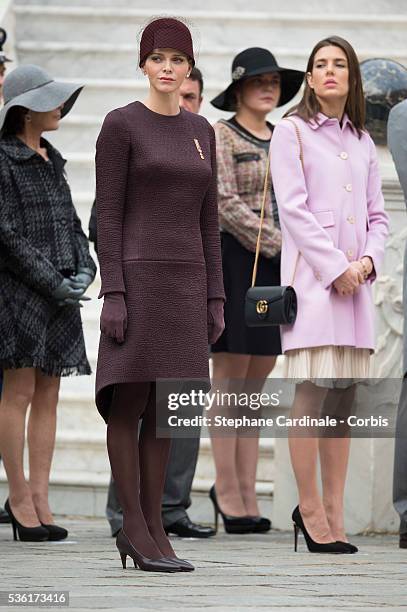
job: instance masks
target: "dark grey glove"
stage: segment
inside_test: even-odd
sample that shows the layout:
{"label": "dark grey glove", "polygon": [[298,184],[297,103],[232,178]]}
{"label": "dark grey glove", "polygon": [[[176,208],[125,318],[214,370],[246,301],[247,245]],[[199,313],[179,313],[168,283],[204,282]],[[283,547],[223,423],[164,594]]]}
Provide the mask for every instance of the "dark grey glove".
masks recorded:
{"label": "dark grey glove", "polygon": [[85,287],[85,291],[93,281],[94,277],[93,271],[89,268],[79,268],[76,274],[69,277],[73,282],[74,286],[80,287],[81,286]]}
{"label": "dark grey glove", "polygon": [[63,300],[57,302],[58,306],[73,305],[79,305],[79,307],[83,307],[83,305],[79,302],[83,301],[87,301],[91,300],[91,298],[87,296],[83,295],[78,298],[66,298]]}
{"label": "dark grey glove", "polygon": [[64,278],[60,285],[53,291],[52,295],[53,299],[57,300],[58,305],[73,304],[79,303],[79,299],[91,299],[84,296],[83,295],[86,289],[84,286],[75,286],[72,281],[68,278]]}

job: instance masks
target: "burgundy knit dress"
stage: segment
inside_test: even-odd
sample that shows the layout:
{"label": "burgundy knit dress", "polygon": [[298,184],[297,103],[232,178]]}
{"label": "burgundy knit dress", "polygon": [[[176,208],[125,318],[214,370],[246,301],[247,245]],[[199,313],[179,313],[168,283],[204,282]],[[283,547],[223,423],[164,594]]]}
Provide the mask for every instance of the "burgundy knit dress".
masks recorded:
{"label": "burgundy knit dress", "polygon": [[125,292],[128,320],[125,342],[121,345],[101,332],[96,377],[96,406],[107,423],[114,383],[154,381],[158,378],[208,378],[207,299],[224,298],[217,207],[216,157],[214,131],[205,118],[181,109],[179,115],[169,116],[153,112],[140,102],[134,102],[124,107],[110,112],[105,119],[96,147],[96,185],[98,252],[102,284],[99,296],[115,291]]}

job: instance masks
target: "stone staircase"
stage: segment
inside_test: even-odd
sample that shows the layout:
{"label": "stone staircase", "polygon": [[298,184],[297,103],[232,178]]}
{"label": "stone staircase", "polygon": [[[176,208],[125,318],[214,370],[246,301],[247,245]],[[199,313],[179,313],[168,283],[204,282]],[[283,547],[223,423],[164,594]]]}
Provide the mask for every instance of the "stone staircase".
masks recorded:
{"label": "stone staircase", "polygon": [[[221,6],[217,0],[206,0],[204,7],[191,0],[179,0],[175,12],[167,1],[153,9],[140,0],[38,0],[15,0],[10,2],[11,20],[15,24],[14,41],[18,63],[36,63],[46,69],[56,78],[86,85],[72,112],[64,119],[58,132],[49,134],[49,138],[68,160],[67,170],[75,204],[86,232],[94,191],[94,147],[103,118],[108,111],[136,99],[142,99],[146,92],[145,80],[137,66],[138,34],[142,26],[151,15],[181,15],[191,22],[197,49],[197,64],[203,72],[205,83],[203,114],[212,122],[225,115],[210,106],[209,100],[229,82],[231,60],[235,53],[248,46],[263,46],[271,49],[281,65],[303,69],[310,50],[317,40],[329,34],[339,34],[353,43],[361,59],[369,57],[390,57],[407,65],[407,3],[400,0],[342,0],[340,4],[335,0],[284,0],[256,0],[248,6],[246,0],[230,0]],[[105,447],[105,426],[96,412],[93,399],[94,375],[87,377],[69,378],[62,381],[57,441],[52,478],[55,509],[61,513],[100,515],[103,511],[109,471]],[[82,313],[89,358],[94,372],[96,367],[99,319],[101,304],[97,299],[100,284],[99,277],[90,290],[92,301],[85,304]],[[257,486],[268,501],[272,492],[273,472],[273,447],[270,440],[262,440]],[[208,440],[204,438],[194,485],[195,491],[205,491],[213,478],[213,467]],[[282,115],[284,107],[271,117],[272,122]]]}

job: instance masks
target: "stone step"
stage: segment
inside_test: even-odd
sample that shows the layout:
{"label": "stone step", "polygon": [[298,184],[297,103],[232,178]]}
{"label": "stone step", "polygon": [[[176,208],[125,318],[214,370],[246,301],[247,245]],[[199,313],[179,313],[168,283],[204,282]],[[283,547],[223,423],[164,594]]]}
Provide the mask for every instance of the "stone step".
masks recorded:
{"label": "stone step", "polygon": [[[249,4],[253,11],[266,11],[273,14],[278,14],[282,12],[298,12],[311,15],[321,12],[321,0],[309,0],[305,3],[301,0],[287,0],[283,3],[279,0],[255,0]],[[145,3],[146,9],[140,10],[140,0],[70,0],[69,6],[96,9],[98,13],[101,8],[110,8],[117,7],[125,10],[132,8],[144,13],[146,21],[151,15],[160,14],[159,10],[155,11]],[[374,9],[376,13],[385,15],[386,13],[407,14],[407,8],[405,0],[374,0]],[[372,10],[372,0],[342,0],[340,6],[342,13],[369,14]],[[177,3],[178,9],[171,9],[168,13],[174,16],[187,16],[187,11],[193,11],[196,15],[197,0],[183,0]],[[237,13],[247,12],[248,5],[247,0],[230,0],[225,4],[229,9],[233,8]],[[338,0],[324,0],[323,7],[324,12],[333,16],[338,15]],[[198,11],[203,15],[215,12],[220,15],[218,0],[205,0],[205,10]],[[48,7],[66,7],[66,0],[41,0],[41,6]],[[39,0],[14,0],[15,6],[39,6]]]}
{"label": "stone step", "polygon": [[[34,63],[45,67],[52,75],[73,78],[79,74],[84,78],[101,78],[113,75],[124,79],[137,78],[143,83],[143,78],[137,63],[137,45],[128,43],[66,42],[40,42],[30,39],[19,39],[17,43],[18,62],[23,63]],[[247,46],[253,45],[268,46],[273,39],[273,51],[281,65],[304,70],[311,47],[324,35],[317,35],[313,29],[308,41],[303,42],[299,48],[299,34],[283,31],[279,37],[270,38],[271,34],[266,29],[264,39],[258,36],[252,41],[246,41]],[[373,57],[387,57],[405,63],[407,54],[403,45],[407,29],[407,25],[392,33],[392,40],[382,41],[383,25],[380,31],[370,25],[363,27],[362,32],[376,30],[372,40],[358,39],[356,30],[355,34],[334,30],[350,40],[355,47],[360,60]],[[201,51],[197,59],[197,64],[207,79],[221,79],[223,83],[229,81],[231,60],[240,47],[225,44],[224,47],[212,47]],[[326,35],[327,26],[323,26]],[[375,44],[375,36],[379,42]]]}
{"label": "stone step", "polygon": [[[65,157],[69,154],[74,154],[78,151],[87,152],[94,157],[97,138],[100,132],[105,114],[97,115],[96,111],[99,112],[101,108],[97,108],[94,114],[83,115],[77,114],[75,108],[61,123],[59,129],[54,132],[49,132],[46,137],[61,153]],[[211,124],[213,124],[222,117],[229,117],[231,113],[224,113],[219,111],[209,104],[209,100],[214,96],[221,91],[221,86],[216,90],[205,90],[205,100],[202,106],[200,114],[206,117]],[[120,107],[137,99],[142,100],[144,95],[135,97],[134,95],[128,100],[119,102],[119,104],[110,108],[106,108],[106,113],[111,109]],[[273,123],[277,122],[284,112],[280,107],[277,111],[270,114],[269,120]],[[108,100],[105,100],[104,104],[108,105]],[[84,89],[81,95],[85,95]],[[103,100],[99,103],[103,104]]]}
{"label": "stone step", "polygon": [[72,190],[80,191],[95,192],[95,178],[94,155],[93,153],[86,153],[71,152],[69,153],[62,153],[67,160],[66,169],[68,181]]}
{"label": "stone step", "polygon": [[[90,218],[91,210],[93,203],[95,195],[94,191],[78,191],[72,190],[72,196],[73,202],[77,213],[80,218],[82,226],[82,229],[87,237],[89,233],[88,226]],[[93,247],[93,243],[89,243],[91,255],[97,265],[97,257]],[[73,185],[71,180],[71,190]],[[65,155],[67,152],[65,150]],[[92,287],[95,285],[93,283]]]}
{"label": "stone step", "polygon": [[58,420],[57,424],[58,432],[64,432],[67,434],[76,434],[80,435],[84,432],[90,432],[96,434],[101,438],[105,437],[106,426],[103,420],[98,413],[94,400],[94,374],[90,377],[77,377],[88,381],[85,389],[80,390],[77,386],[72,389],[69,385],[65,385],[61,383],[61,390],[58,405]]}
{"label": "stone step", "polygon": [[[91,484],[87,477],[87,473],[71,473],[65,470],[60,473],[52,470],[51,481],[49,496],[51,507],[55,515],[77,516],[84,517],[105,517],[105,511],[109,479],[109,475],[105,474],[95,477]],[[192,504],[188,510],[188,514],[194,522],[205,524],[213,524],[214,517],[212,505],[207,493],[213,482],[208,480],[199,481],[195,479],[191,496]],[[273,486],[262,487],[263,483],[258,483],[256,490],[262,515],[271,518],[273,506]],[[8,488],[4,473],[0,474],[0,505],[8,497]],[[109,533],[109,527],[106,521],[106,532]],[[220,523],[220,531],[223,531],[222,523]]]}
{"label": "stone step", "polygon": [[[20,40],[17,44],[18,62],[23,63],[34,63],[45,67],[51,74],[71,80],[81,74],[81,79],[94,78],[102,79],[112,77],[123,79],[136,79],[142,84],[145,78],[138,67],[137,52],[137,45],[119,43],[115,44],[105,43],[38,42],[34,40]],[[238,49],[234,48],[227,50],[223,47],[200,53],[197,63],[207,79],[221,79],[223,83],[230,79],[230,71],[231,61]],[[273,51],[281,64],[300,69],[304,68],[307,58],[307,48],[301,49],[290,49],[274,46]],[[258,44],[267,44],[258,40]]]}
{"label": "stone step", "polygon": [[[407,15],[398,13],[373,13],[371,9],[365,13],[345,12],[329,14],[320,10],[311,14],[300,11],[289,12],[285,6],[285,12],[263,11],[189,11],[184,15],[192,19],[195,28],[199,29],[199,41],[203,49],[208,49],[209,40],[212,46],[234,46],[242,37],[244,30],[245,46],[263,45],[272,40],[273,46],[286,45],[297,46],[300,40],[305,49],[311,49],[315,42],[327,35],[328,29],[350,40],[356,48],[366,46],[381,49],[394,46],[402,48],[404,41],[403,36],[407,23]],[[140,30],[149,16],[149,12],[135,8],[109,7],[101,7],[96,11],[91,7],[82,6],[46,7],[39,5],[25,6],[15,6],[15,12],[18,18],[16,31],[18,40],[29,40],[34,35],[38,44],[50,39],[50,31],[54,41],[79,42],[85,43],[84,50],[88,47],[88,43],[99,44],[103,50],[106,43],[115,44],[120,40],[120,46],[127,43],[137,53],[137,38]],[[35,22],[35,35],[32,29]]]}
{"label": "stone step", "polygon": [[[64,118],[58,131],[48,133],[47,138],[52,142],[59,142],[59,135],[69,127],[76,128],[83,119],[86,132],[79,136],[77,150],[81,150],[79,146],[83,139],[87,137],[88,130],[93,131],[92,142],[92,152],[96,143],[97,131],[93,126],[100,126],[106,114],[111,110],[125,105],[135,100],[141,100],[145,99],[147,92],[145,81],[134,79],[114,79],[110,78],[102,79],[72,77],[68,79],[61,78],[57,80],[73,83],[84,86],[70,114]],[[229,117],[231,113],[227,113],[217,110],[210,104],[210,100],[224,89],[228,83],[227,76],[224,81],[218,80],[213,81],[205,79],[204,90],[204,98],[201,113],[212,123],[222,117]],[[75,136],[71,137],[67,134],[63,141],[74,147]],[[283,110],[279,109],[271,116],[277,118],[282,115]],[[61,152],[65,150],[61,147]]]}
{"label": "stone step", "polygon": [[[82,430],[62,428],[63,420],[67,421],[69,417],[61,418],[59,414],[58,429],[52,468],[58,472],[71,464],[71,471],[88,472],[90,482],[93,474],[106,474],[110,473],[106,444],[106,427],[93,404],[92,416],[89,423],[89,427],[84,426]],[[260,440],[258,474],[257,481],[273,481],[273,470],[272,466],[273,450],[272,440],[264,438]],[[209,438],[201,438],[200,450],[196,475],[197,479],[215,479],[215,474],[211,446]],[[72,457],[75,457],[75,464],[72,463]]]}
{"label": "stone step", "polygon": [[[55,513],[90,516],[103,516],[107,495],[107,489],[110,478],[110,467],[106,448],[105,433],[105,426],[94,408],[96,416],[94,422],[84,423],[83,431],[69,430],[62,430],[59,423],[50,481],[51,485],[50,489],[51,505]],[[274,475],[273,469],[274,447],[273,440],[260,439],[256,489],[261,505],[272,500]],[[202,438],[201,442],[197,467],[193,483],[193,496],[206,496],[215,478],[215,473],[210,442],[208,438]],[[0,500],[7,498],[7,485],[3,465],[0,465]],[[25,468],[27,473],[27,457],[25,457]]]}
{"label": "stone step", "polygon": [[[93,202],[93,195],[89,197],[89,194],[95,194],[95,178],[94,155],[92,140],[92,136],[89,137],[89,145],[85,146],[88,136],[84,134],[84,142],[80,153],[75,152],[77,149],[70,151],[61,147],[61,152],[67,160],[66,168],[69,182],[74,195],[73,198],[75,203],[75,192],[86,193],[86,200],[82,200],[78,205],[78,213],[82,221],[84,230],[87,234],[87,226],[89,219],[91,202]],[[382,147],[378,147],[378,152],[383,180],[385,189],[397,189],[397,178],[393,162],[387,148]],[[282,109],[277,109],[280,111],[272,114],[272,122],[278,121]],[[55,136],[53,142],[58,143]],[[63,129],[69,130],[71,128],[67,127]]]}

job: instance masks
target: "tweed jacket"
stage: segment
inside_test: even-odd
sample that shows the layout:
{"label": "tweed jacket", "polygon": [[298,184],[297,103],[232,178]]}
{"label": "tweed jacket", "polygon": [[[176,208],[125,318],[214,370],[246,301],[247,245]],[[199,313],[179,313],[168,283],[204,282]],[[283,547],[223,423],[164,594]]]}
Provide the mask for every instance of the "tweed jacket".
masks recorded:
{"label": "tweed jacket", "polygon": [[[256,144],[254,139],[242,132],[238,133],[231,125],[223,121],[219,121],[214,126],[216,138],[218,175],[218,204],[220,228],[230,233],[249,251],[255,253],[260,221],[259,214],[255,212],[261,209],[264,187],[265,174],[267,163],[267,153]],[[274,256],[281,251],[281,232],[274,222],[271,203],[271,190],[268,190],[267,195],[260,247],[261,254],[269,258]]]}
{"label": "tweed jacket", "polygon": [[[337,119],[319,113],[315,119],[307,122],[296,116],[290,118],[298,127],[303,146],[303,167],[300,160],[300,148],[294,125],[287,119],[281,120],[274,130],[271,145],[271,166],[278,205],[283,239],[281,263],[281,282],[285,285],[293,283],[298,299],[298,314],[294,325],[281,327],[283,351],[328,345],[375,349],[374,318],[375,314],[371,285],[380,271],[384,255],[385,240],[388,234],[388,217],[385,211],[375,145],[367,132],[362,132],[360,139],[346,113],[341,125]],[[340,296],[333,286],[335,279],[348,269],[349,263],[366,255],[372,258],[374,270],[366,283],[361,285],[353,296]]]}
{"label": "tweed jacket", "polygon": [[0,270],[6,270],[11,274],[16,276],[33,290],[49,298],[53,291],[63,280],[62,271],[76,272],[79,266],[89,268],[96,274],[96,266],[89,253],[88,240],[82,229],[80,220],[74,208],[69,187],[64,175],[65,161],[56,149],[44,139],[40,142],[47,150],[50,161],[45,161],[41,156],[15,136],[0,138]]}
{"label": "tweed jacket", "polygon": [[[389,115],[388,126],[388,145],[394,161],[399,179],[404,195],[406,205],[407,207],[407,99],[394,106]],[[403,295],[404,315],[404,332],[403,336],[404,340],[403,361],[403,374],[407,376],[407,243],[406,241],[404,259]]]}

